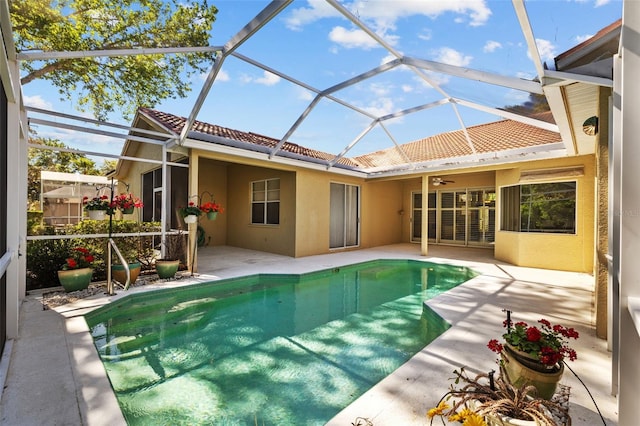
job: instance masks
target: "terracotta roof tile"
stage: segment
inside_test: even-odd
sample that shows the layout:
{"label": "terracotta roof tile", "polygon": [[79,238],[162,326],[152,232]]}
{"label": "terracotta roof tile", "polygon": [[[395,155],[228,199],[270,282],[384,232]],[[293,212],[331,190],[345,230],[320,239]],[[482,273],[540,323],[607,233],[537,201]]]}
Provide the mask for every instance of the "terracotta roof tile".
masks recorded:
{"label": "terracotta roof tile", "polygon": [[[224,127],[203,122],[196,120],[192,128],[193,131],[208,135],[215,136],[264,147],[273,148],[278,144],[279,140],[252,132],[245,132]],[[140,111],[153,119],[173,133],[179,134],[186,123],[186,118],[177,116],[148,108],[139,108]],[[301,156],[318,160],[331,161],[336,155],[303,147],[286,141],[282,148],[283,151]],[[341,158],[338,163],[350,167],[358,167],[358,164],[349,158]]]}
{"label": "terracotta roof tile", "polygon": [[[553,132],[512,120],[503,120],[490,123],[468,127],[467,131],[477,153],[487,153],[522,148],[533,147],[562,141],[559,133]],[[474,154],[462,130],[458,130],[429,137],[405,144],[400,145],[411,162],[424,162],[434,160],[459,157]],[[353,158],[366,167],[375,167],[394,166],[406,163],[395,147],[394,147]]]}
{"label": "terracotta roof tile", "polygon": [[[560,134],[512,120],[502,120],[489,123],[468,127],[467,131],[477,153],[488,153],[521,148],[540,146],[561,141]],[[466,156],[473,154],[462,129],[425,138],[405,144],[400,145],[410,162],[421,162]],[[252,145],[274,148],[280,140],[255,133],[239,131],[195,120],[193,131],[246,143],[246,150]],[[405,157],[400,154],[396,147],[352,158],[341,158],[339,164],[353,168],[388,167],[406,164]],[[185,118],[147,108],[140,108],[140,112],[147,115],[172,132],[178,134],[186,123]],[[318,160],[331,161],[336,155],[303,147],[287,141],[283,146],[283,151],[299,156]],[[544,121],[554,122],[550,113],[542,113],[537,118]]]}

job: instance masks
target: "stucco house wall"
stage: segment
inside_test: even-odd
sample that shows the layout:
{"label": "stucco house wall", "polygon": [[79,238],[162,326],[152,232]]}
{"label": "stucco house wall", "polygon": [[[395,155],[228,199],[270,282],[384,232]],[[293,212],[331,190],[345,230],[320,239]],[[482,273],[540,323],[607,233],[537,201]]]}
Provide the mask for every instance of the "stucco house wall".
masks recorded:
{"label": "stucco house wall", "polygon": [[[522,266],[592,273],[594,269],[594,253],[595,159],[593,155],[522,163],[513,168],[496,171],[496,190],[498,191],[496,237],[494,255],[496,259]],[[575,180],[577,184],[576,191],[576,234],[531,233],[500,231],[500,222],[501,200],[499,191],[501,187],[519,184],[521,171],[576,166],[584,165],[584,175],[578,176],[526,182],[533,183]]]}

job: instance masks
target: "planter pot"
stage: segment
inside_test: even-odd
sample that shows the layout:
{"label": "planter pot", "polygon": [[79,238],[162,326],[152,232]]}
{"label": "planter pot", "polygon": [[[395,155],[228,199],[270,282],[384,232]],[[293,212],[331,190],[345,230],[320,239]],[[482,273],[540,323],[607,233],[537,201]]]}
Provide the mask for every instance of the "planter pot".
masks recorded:
{"label": "planter pot", "polygon": [[88,210],[88,214],[90,219],[93,220],[104,220],[106,216],[106,210]]}
{"label": "planter pot", "polygon": [[174,277],[178,269],[180,261],[178,260],[171,260],[157,259],[155,262],[156,271],[161,279],[168,279]]}
{"label": "planter pot", "polygon": [[[504,415],[494,414],[486,415],[485,414],[484,419],[487,425],[488,426],[540,426],[535,420],[526,420],[518,419],[510,417]],[[475,410],[479,407],[480,403],[474,400],[468,402],[471,410]],[[550,417],[550,413],[545,409],[543,409],[546,415]]]}
{"label": "planter pot", "polygon": [[183,219],[186,224],[189,224],[196,223],[198,219],[198,216],[194,215],[187,215],[189,216],[185,216]]}
{"label": "planter pot", "polygon": [[[116,280],[122,284],[126,284],[126,272],[123,265],[117,264],[113,264],[111,268],[112,272],[112,278]],[[137,279],[139,275],[141,268],[141,264],[137,262],[127,264],[130,272],[130,284],[133,284]]]}
{"label": "planter pot", "polygon": [[134,211],[134,207],[129,207],[131,208],[122,209],[122,213],[125,214],[132,214]]}
{"label": "planter pot", "polygon": [[67,293],[68,292],[82,290],[87,288],[91,282],[93,270],[92,268],[78,268],[80,269],[64,270],[58,271],[58,277],[61,284]]}
{"label": "planter pot", "polygon": [[506,346],[501,355],[504,373],[508,379],[514,386],[519,387],[525,384],[535,386],[538,391],[538,397],[546,399],[551,399],[555,393],[557,385],[562,377],[564,369],[564,365],[560,363],[555,366],[548,368],[538,363],[533,363],[529,360],[523,359]]}
{"label": "planter pot", "polygon": [[218,212],[208,212],[207,214],[207,218],[210,220],[215,220],[217,218]]}

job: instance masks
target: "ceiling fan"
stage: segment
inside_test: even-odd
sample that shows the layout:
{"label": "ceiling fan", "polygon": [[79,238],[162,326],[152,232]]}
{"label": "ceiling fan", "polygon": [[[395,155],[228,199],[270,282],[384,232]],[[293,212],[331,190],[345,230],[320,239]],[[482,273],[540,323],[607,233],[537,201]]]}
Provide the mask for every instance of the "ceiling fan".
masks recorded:
{"label": "ceiling fan", "polygon": [[450,180],[446,180],[440,177],[433,177],[432,180],[432,185],[434,186],[445,185],[448,183],[455,183],[455,181]]}

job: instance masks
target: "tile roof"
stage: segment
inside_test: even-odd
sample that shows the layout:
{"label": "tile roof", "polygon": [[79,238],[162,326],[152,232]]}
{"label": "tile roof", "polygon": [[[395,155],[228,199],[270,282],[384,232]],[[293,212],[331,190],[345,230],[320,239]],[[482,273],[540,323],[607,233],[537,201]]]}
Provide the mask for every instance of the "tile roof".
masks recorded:
{"label": "tile roof", "polygon": [[[528,148],[561,142],[561,134],[512,120],[502,120],[489,123],[468,127],[467,131],[473,143],[476,153],[489,153],[522,148]],[[409,161],[414,163],[468,156],[473,154],[462,129],[432,136],[408,143],[400,145]],[[262,148],[274,148],[280,140],[255,133],[236,130],[195,120],[193,131],[205,135],[221,137],[231,141],[241,142],[244,149],[265,152]],[[393,147],[353,158],[341,158],[338,165],[361,169],[376,167],[391,167],[408,163],[397,148]],[[147,108],[140,108],[140,112],[151,118],[171,132],[179,134],[186,122],[185,118]],[[303,147],[286,141],[281,150],[295,155],[302,159],[307,158],[329,162],[336,155]],[[536,117],[542,121],[554,122],[549,111]],[[212,142],[204,136],[201,140],[216,143],[225,144],[221,141]],[[197,139],[197,135],[190,134],[190,138]],[[257,149],[252,149],[250,145],[255,145]]]}
{"label": "tile roof", "polygon": [[[503,120],[469,127],[466,127],[476,153],[490,153],[515,149],[526,148],[561,142],[561,135],[557,133],[512,120]],[[411,162],[421,162],[466,156],[473,154],[462,129],[432,136],[399,146]],[[394,166],[406,163],[395,147],[353,158],[365,167],[375,167]],[[548,121],[549,117],[540,117],[541,120]]]}
{"label": "tile roof", "polygon": [[[280,140],[255,133],[241,131],[203,122],[196,120],[192,128],[193,132],[201,133],[206,135],[215,136],[231,140],[246,143],[245,148],[251,151],[251,145],[254,145],[269,148],[273,148],[278,144]],[[180,133],[186,122],[186,118],[148,108],[141,108],[138,110],[153,119],[168,130],[176,134]],[[336,155],[308,148],[289,142],[285,142],[281,150],[299,156],[330,162]],[[358,167],[358,164],[347,158],[343,158],[339,160],[339,164],[354,168]],[[189,135],[193,139],[197,139],[196,135]],[[262,150],[255,150],[262,152]]]}

